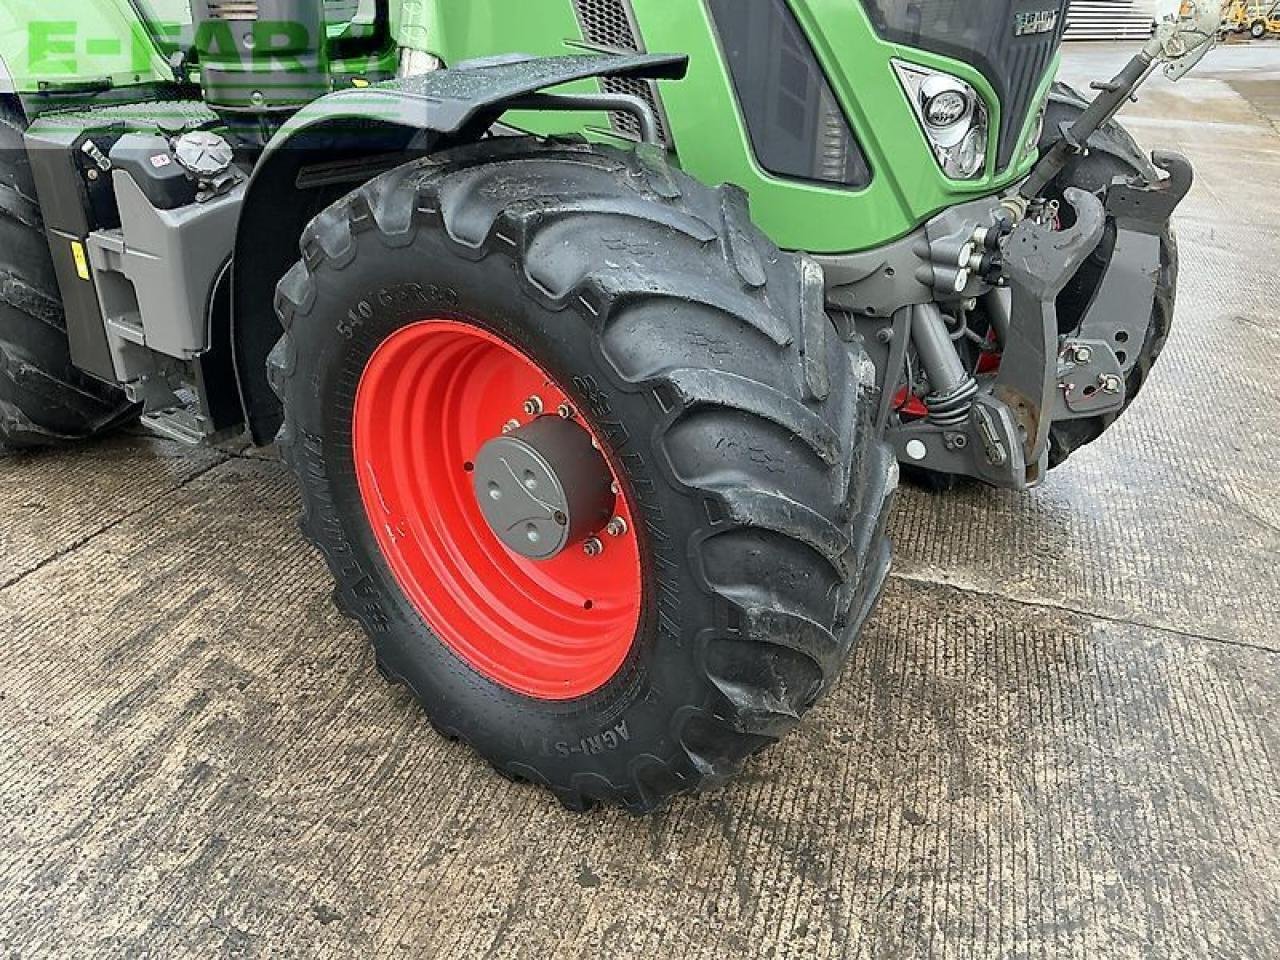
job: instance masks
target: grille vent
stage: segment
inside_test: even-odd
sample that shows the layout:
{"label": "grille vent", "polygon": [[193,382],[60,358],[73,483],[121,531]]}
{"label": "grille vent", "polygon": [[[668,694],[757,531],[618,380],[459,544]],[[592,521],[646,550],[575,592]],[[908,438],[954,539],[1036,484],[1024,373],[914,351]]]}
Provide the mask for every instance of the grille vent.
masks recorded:
{"label": "grille vent", "polygon": [[1029,111],[1035,93],[1059,46],[1065,23],[1061,21],[1054,32],[1021,44],[1010,43],[1002,58],[1008,93],[1004,96],[999,141],[998,168],[1003,170],[1015,159],[1020,145],[1018,138]]}
{"label": "grille vent", "polygon": [[637,34],[626,0],[574,0],[587,42],[630,52],[640,52],[641,48],[637,40]]}
{"label": "grille vent", "polygon": [[[623,53],[640,53],[645,51],[632,15],[629,0],[573,0],[585,41],[593,46]],[[623,94],[637,97],[648,103],[658,117],[659,131],[662,141],[669,145],[667,129],[656,87],[652,82],[628,78],[601,78],[601,87],[604,92],[612,94]],[[638,119],[626,113],[612,113],[611,118],[612,129],[619,134],[638,141],[642,137]]]}
{"label": "grille vent", "polygon": [[255,0],[208,0],[207,7],[209,18],[213,20],[228,21],[256,21],[259,17],[259,3]]}
{"label": "grille vent", "polygon": [[1074,0],[1070,8],[1070,20],[1066,34],[1066,40],[1127,40],[1144,41],[1150,36],[1152,20],[1156,17],[1156,6],[1153,0]]}

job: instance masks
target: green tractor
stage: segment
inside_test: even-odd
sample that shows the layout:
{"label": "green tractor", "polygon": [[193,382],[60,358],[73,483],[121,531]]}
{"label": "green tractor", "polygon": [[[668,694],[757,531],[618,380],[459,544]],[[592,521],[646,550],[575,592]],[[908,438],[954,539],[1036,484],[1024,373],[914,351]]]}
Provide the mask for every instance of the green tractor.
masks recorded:
{"label": "green tractor", "polygon": [[137,420],[166,437],[202,444],[241,433],[279,448],[301,485],[303,531],[329,561],[340,607],[366,628],[383,676],[409,686],[441,733],[467,741],[503,775],[544,785],[575,810],[603,801],[647,812],[676,794],[725,782],[750,755],[780,738],[831,688],[882,588],[890,562],[884,526],[901,464],[939,488],[960,477],[1020,490],[1104,432],[1141,389],[1170,331],[1177,264],[1169,217],[1192,183],[1188,163],[1172,153],[1146,157],[1112,117],[1159,64],[1176,80],[1205,53],[1217,31],[1217,0],[1189,0],[1159,22],[1152,39],[1091,101],[1055,81],[1068,0],[96,0],[4,0],[0,14],[0,446],[18,451],[91,438]]}

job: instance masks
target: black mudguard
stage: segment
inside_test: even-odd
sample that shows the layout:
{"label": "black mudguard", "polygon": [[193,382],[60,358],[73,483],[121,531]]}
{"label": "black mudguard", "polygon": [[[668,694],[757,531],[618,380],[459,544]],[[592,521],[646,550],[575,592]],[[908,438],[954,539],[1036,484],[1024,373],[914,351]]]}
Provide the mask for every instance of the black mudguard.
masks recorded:
{"label": "black mudguard", "polygon": [[687,57],[675,55],[575,55],[550,58],[512,58],[473,64],[361,89],[344,90],[319,99],[296,114],[270,142],[252,175],[238,229],[233,270],[233,339],[238,381],[248,427],[255,442],[265,445],[273,440],[281,422],[281,408],[266,379],[266,359],[282,332],[273,306],[277,282],[299,258],[298,241],[307,223],[328,205],[388,169],[428,153],[481,139],[513,105],[530,95],[574,81],[609,76],[645,79],[682,79],[687,71]]}

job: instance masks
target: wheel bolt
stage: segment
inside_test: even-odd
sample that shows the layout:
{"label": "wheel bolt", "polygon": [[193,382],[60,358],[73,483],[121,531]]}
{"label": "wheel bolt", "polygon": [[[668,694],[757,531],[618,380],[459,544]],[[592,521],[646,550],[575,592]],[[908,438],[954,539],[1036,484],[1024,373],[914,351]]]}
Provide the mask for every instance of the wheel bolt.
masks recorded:
{"label": "wheel bolt", "polygon": [[604,545],[600,539],[594,536],[589,538],[585,541],[583,546],[585,554],[590,557],[599,557],[604,551]]}
{"label": "wheel bolt", "polygon": [[508,434],[516,430],[520,427],[520,422],[515,419],[510,419],[504,425],[501,431],[505,434]]}
{"label": "wheel bolt", "polygon": [[569,420],[574,418],[575,414],[574,408],[567,403],[561,403],[557,409],[557,414],[563,419]]}
{"label": "wheel bolt", "polygon": [[530,397],[524,402],[523,407],[524,413],[530,416],[537,416],[542,414],[544,408],[542,399],[535,395]]}
{"label": "wheel bolt", "polygon": [[606,528],[606,532],[613,537],[620,537],[626,534],[628,530],[628,525],[625,519],[619,515],[610,520]]}

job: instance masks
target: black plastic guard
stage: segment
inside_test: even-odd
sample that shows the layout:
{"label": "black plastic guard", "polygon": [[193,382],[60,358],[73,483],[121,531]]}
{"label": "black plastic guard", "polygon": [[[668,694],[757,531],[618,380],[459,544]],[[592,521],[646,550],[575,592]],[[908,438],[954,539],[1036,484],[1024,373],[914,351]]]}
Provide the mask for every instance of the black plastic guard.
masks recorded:
{"label": "black plastic guard", "polygon": [[474,62],[412,78],[333,93],[304,107],[272,138],[255,169],[240,218],[233,271],[233,339],[237,376],[248,427],[256,444],[272,443],[282,420],[279,404],[266,379],[266,358],[282,333],[274,309],[275,285],[299,257],[298,240],[308,222],[331,203],[383,171],[421,155],[479,139],[517,102],[531,94],[572,82],[606,76],[655,80],[684,78],[689,63],[686,55],[576,55],[548,58],[510,57]]}

